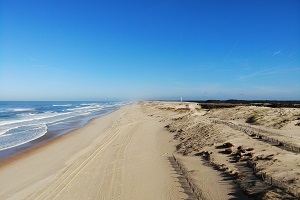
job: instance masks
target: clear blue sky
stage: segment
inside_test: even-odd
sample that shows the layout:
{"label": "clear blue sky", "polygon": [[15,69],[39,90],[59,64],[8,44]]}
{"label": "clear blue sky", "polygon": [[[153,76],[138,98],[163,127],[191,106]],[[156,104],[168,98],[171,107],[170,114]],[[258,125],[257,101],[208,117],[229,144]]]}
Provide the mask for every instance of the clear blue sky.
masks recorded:
{"label": "clear blue sky", "polygon": [[129,99],[178,99],[182,96],[186,99],[259,99],[300,100],[300,0],[218,0],[150,0],[146,1],[59,0],[0,0],[0,100],[106,100]]}

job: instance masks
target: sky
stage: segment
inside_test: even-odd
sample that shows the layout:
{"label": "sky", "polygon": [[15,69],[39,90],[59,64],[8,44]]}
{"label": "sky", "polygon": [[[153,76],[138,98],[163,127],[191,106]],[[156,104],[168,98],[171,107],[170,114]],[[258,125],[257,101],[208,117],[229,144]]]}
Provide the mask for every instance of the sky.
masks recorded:
{"label": "sky", "polygon": [[0,0],[0,100],[136,100],[153,99],[178,100],[182,97],[187,100],[229,99],[272,100],[300,100],[300,0],[149,0],[118,0]]}

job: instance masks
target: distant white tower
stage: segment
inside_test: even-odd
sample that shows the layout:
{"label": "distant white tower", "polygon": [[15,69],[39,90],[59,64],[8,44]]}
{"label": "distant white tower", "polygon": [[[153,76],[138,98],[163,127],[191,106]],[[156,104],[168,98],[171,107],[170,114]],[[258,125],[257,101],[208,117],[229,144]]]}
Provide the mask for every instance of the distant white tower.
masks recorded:
{"label": "distant white tower", "polygon": [[182,96],[181,98],[181,103],[182,101]]}

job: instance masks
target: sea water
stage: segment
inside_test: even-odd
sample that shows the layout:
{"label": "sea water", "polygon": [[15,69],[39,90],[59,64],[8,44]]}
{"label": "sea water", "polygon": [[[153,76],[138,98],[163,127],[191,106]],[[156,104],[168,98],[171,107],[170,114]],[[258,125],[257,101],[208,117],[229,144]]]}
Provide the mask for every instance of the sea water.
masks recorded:
{"label": "sea water", "polygon": [[59,132],[62,134],[81,126],[91,119],[111,112],[128,103],[129,102],[50,102],[41,102],[33,101],[29,102],[21,101],[0,101],[0,152],[3,150],[15,147],[28,143],[41,137],[50,132]]}

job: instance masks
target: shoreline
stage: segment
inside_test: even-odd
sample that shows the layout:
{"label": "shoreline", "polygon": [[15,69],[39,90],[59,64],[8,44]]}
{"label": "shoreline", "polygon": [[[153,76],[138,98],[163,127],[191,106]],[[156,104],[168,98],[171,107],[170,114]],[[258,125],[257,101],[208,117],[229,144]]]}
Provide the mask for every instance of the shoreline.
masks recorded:
{"label": "shoreline", "polygon": [[[2,160],[0,164],[0,172],[1,176],[4,181],[0,182],[0,189],[1,187],[0,198],[6,199],[8,198],[17,199],[21,199],[28,198],[23,193],[27,193],[28,188],[32,192],[35,192],[37,186],[40,187],[40,184],[45,183],[49,180],[49,178],[63,170],[69,160],[80,152],[87,148],[92,144],[94,140],[101,136],[95,129],[96,126],[100,133],[105,131],[118,116],[126,111],[130,105],[125,105],[114,111],[109,113],[109,114],[97,117],[90,120],[81,127],[71,131],[66,134],[63,134],[53,139],[47,140],[16,153]],[[27,185],[32,185],[33,189]],[[86,131],[88,135],[84,135]]]}
{"label": "shoreline", "polygon": [[65,135],[70,134],[78,129],[83,128],[88,125],[92,121],[119,110],[122,106],[113,111],[109,111],[106,113],[96,117],[94,117],[90,119],[82,119],[82,121],[77,121],[75,126],[64,129],[58,130],[52,131],[54,130],[48,131],[42,136],[38,138],[28,142],[24,144],[0,151],[0,167],[4,165],[12,159],[21,155],[23,155],[38,148],[52,142],[52,140],[56,140]]}
{"label": "shoreline", "polygon": [[[18,146],[16,150],[14,148],[10,149],[6,149],[12,151],[14,151],[8,155],[2,156],[0,160],[0,168],[13,162],[18,159],[20,159],[23,157],[25,157],[46,146],[56,142],[60,140],[64,140],[68,138],[68,137],[72,137],[72,134],[82,128],[83,128],[93,121],[99,118],[103,117],[104,116],[100,116],[87,121],[87,123],[80,127],[67,132],[62,134],[58,132],[56,136],[46,136],[46,134],[41,137],[34,140],[30,142],[37,143],[35,144],[25,144]],[[55,134],[55,131],[54,133],[51,134]]]}

